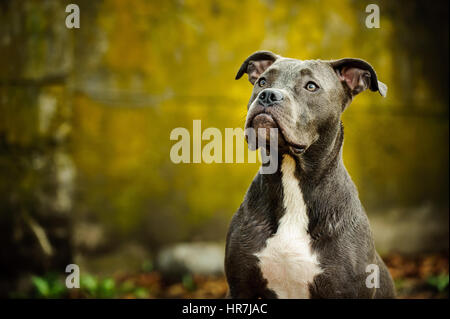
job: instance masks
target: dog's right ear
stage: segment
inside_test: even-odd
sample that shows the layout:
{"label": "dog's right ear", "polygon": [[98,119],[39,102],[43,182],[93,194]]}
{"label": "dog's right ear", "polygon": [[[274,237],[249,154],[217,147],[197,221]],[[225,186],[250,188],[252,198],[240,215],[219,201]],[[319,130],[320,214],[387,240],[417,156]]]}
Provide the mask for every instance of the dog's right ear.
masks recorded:
{"label": "dog's right ear", "polygon": [[241,78],[245,72],[248,74],[248,79],[253,85],[255,82],[263,72],[279,58],[279,56],[269,51],[257,51],[248,57],[242,64],[235,78],[237,80]]}

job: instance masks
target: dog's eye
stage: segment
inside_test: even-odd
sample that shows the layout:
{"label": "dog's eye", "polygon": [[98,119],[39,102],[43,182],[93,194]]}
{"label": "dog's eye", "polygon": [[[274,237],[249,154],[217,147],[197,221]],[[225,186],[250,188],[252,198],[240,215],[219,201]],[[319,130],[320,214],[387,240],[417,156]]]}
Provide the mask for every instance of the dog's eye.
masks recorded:
{"label": "dog's eye", "polygon": [[262,78],[258,81],[258,85],[261,87],[265,86],[266,82],[267,81],[263,78]]}
{"label": "dog's eye", "polygon": [[319,86],[313,82],[311,81],[307,83],[305,87],[308,91],[313,92],[318,90],[319,88]]}

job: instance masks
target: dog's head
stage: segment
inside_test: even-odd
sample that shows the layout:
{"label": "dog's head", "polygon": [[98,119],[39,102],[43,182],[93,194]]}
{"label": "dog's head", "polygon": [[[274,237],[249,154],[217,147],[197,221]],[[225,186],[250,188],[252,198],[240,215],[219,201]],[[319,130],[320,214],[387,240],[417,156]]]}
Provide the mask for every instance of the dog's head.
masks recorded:
{"label": "dog's head", "polygon": [[[340,124],[340,115],[350,103],[354,96],[367,89],[379,92],[382,96],[386,96],[387,86],[377,80],[377,76],[372,66],[363,60],[346,58],[332,61],[310,60],[300,60],[282,57],[268,51],[258,51],[249,56],[242,64],[235,78],[240,79],[244,73],[248,74],[249,81],[254,85],[253,91],[249,102],[245,128],[257,129],[262,128],[278,128],[281,136],[278,141],[280,150],[301,154],[313,144],[319,140],[321,134]],[[266,133],[266,140],[270,137]]]}

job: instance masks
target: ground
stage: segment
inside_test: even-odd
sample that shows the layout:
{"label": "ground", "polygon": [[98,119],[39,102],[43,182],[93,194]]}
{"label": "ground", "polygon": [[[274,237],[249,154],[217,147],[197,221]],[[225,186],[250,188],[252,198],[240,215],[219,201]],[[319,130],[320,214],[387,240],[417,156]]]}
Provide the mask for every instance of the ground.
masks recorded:
{"label": "ground", "polygon": [[[93,278],[84,282],[85,289],[75,290],[67,297],[72,298],[112,297],[123,298],[223,298],[227,290],[226,279],[222,276],[212,277],[193,275],[186,275],[179,281],[169,283],[157,271],[150,271],[137,274],[123,275],[110,279],[100,280]],[[397,288],[398,298],[426,299],[431,298],[448,298],[448,286],[449,278],[448,253],[438,254],[429,254],[411,257],[393,253],[383,258],[389,268]]]}

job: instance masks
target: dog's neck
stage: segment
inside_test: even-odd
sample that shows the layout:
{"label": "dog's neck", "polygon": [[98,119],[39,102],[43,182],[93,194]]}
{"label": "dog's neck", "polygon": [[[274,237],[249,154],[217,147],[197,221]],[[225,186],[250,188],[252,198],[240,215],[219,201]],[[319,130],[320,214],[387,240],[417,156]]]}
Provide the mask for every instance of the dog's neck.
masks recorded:
{"label": "dog's neck", "polygon": [[297,173],[300,180],[305,181],[310,185],[315,185],[320,184],[324,177],[331,175],[340,175],[345,168],[344,167],[342,157],[342,152],[344,133],[342,122],[338,123],[331,128],[327,128],[321,132],[319,139],[308,148],[305,153],[296,159],[297,165]]}
{"label": "dog's neck", "polygon": [[295,175],[300,181],[305,182],[311,187],[320,184],[324,177],[330,175],[339,176],[345,169],[342,158],[343,135],[344,135],[342,122],[340,122],[331,129],[327,129],[323,131],[319,139],[314,143],[302,154],[298,155],[282,152],[278,153],[278,168],[276,173],[263,175],[265,180],[270,183],[276,182],[281,179],[281,169],[283,160],[285,156],[289,156],[293,158],[296,164]]}
{"label": "dog's neck", "polygon": [[[341,218],[346,218],[349,216],[331,216],[332,207],[341,205],[343,199],[350,200],[357,199],[357,193],[343,163],[342,157],[343,135],[343,127],[340,121],[333,129],[328,129],[317,142],[310,146],[305,153],[299,156],[283,153],[279,154],[279,163],[277,172],[273,174],[261,175],[261,182],[270,188],[264,187],[264,189],[271,189],[267,195],[272,198],[272,197],[281,195],[280,190],[284,193],[283,176],[283,161],[296,166],[290,172],[290,178],[295,178],[299,186],[300,195],[308,208],[307,210],[309,219],[309,231],[314,232],[318,225],[325,223],[332,225],[328,228],[333,231],[337,220]],[[283,211],[274,210],[274,217],[277,221],[282,217]],[[282,201],[282,196],[277,200]]]}

